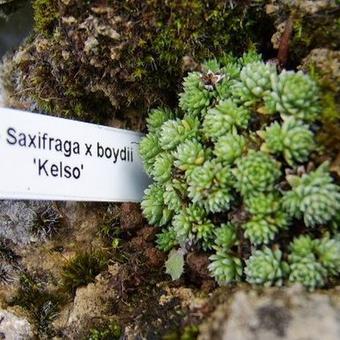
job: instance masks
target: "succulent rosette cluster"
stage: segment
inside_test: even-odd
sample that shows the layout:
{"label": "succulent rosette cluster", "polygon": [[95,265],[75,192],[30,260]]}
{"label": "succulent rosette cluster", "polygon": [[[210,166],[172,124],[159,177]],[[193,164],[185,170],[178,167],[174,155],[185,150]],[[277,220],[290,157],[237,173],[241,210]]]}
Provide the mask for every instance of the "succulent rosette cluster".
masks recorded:
{"label": "succulent rosette cluster", "polygon": [[154,181],[145,192],[142,208],[145,216],[150,224],[160,227],[160,232],[157,236],[157,246],[164,251],[178,250],[182,256],[193,249],[206,252],[210,259],[209,271],[220,285],[245,280],[252,284],[269,285],[280,285],[286,282],[300,283],[310,289],[325,286],[340,274],[340,245],[338,230],[340,203],[340,189],[331,176],[328,162],[318,165],[313,159],[319,149],[313,131],[320,112],[318,88],[315,83],[308,75],[301,72],[287,71],[278,72],[275,65],[263,62],[257,53],[251,52],[238,59],[227,55],[220,60],[211,60],[202,65],[202,71],[189,73],[183,83],[183,91],[179,96],[179,108],[174,112],[166,108],[159,108],[151,111],[147,120],[148,133],[140,142],[140,153],[148,173]]}

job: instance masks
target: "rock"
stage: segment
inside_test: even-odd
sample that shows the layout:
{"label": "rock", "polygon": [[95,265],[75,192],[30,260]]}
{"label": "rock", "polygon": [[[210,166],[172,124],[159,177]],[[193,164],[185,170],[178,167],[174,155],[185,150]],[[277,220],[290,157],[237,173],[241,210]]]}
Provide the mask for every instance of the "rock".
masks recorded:
{"label": "rock", "polygon": [[301,60],[307,56],[311,50],[316,48],[338,50],[339,48],[339,30],[337,29],[338,5],[336,0],[319,0],[315,1],[309,0],[270,0],[266,6],[266,12],[274,21],[276,32],[272,37],[273,48],[277,49],[283,32],[283,29],[287,23],[289,18],[293,21],[293,33],[289,42],[289,47],[288,64],[299,65]]}
{"label": "rock", "polygon": [[25,318],[21,318],[10,312],[4,310],[0,310],[0,339],[13,340],[18,340],[31,339],[33,336],[32,328],[29,322]]}
{"label": "rock", "polygon": [[273,288],[261,291],[240,291],[236,293],[230,305],[222,304],[216,309],[209,321],[201,326],[201,334],[198,339],[203,340],[213,339],[220,340],[251,340],[255,339],[268,340],[317,340],[322,339],[335,340],[340,338],[340,325],[338,321],[340,316],[340,302],[337,296],[340,290],[334,289],[326,294],[320,292],[308,293],[298,286],[294,286],[290,288]]}
{"label": "rock", "polygon": [[324,48],[320,48],[316,49],[313,49],[303,60],[300,68],[307,73],[311,68],[314,68],[314,72],[316,71],[319,77],[319,81],[326,84],[332,90],[339,93],[340,89],[340,51],[336,51]]}
{"label": "rock", "polygon": [[110,314],[110,307],[115,293],[110,283],[111,276],[117,274],[118,270],[115,266],[110,266],[108,270],[105,274],[99,274],[96,278],[95,283],[91,283],[84,287],[78,288],[72,305],[68,307],[68,311],[60,316],[54,323],[54,327],[60,330],[67,339],[80,339],[85,337],[85,335],[89,328],[99,320],[105,320]]}
{"label": "rock", "polygon": [[97,284],[91,283],[87,286],[78,288],[76,294],[74,301],[73,307],[70,314],[69,318],[68,323],[71,324],[75,322],[81,324],[81,321],[89,317],[98,318],[105,312],[106,308],[106,303],[104,297],[105,295],[103,290],[103,286]]}
{"label": "rock", "polygon": [[26,245],[30,243],[38,240],[37,235],[33,235],[31,231],[38,212],[48,208],[51,203],[36,201],[10,201],[6,200],[4,201],[0,201],[0,237],[10,240],[16,244]]}

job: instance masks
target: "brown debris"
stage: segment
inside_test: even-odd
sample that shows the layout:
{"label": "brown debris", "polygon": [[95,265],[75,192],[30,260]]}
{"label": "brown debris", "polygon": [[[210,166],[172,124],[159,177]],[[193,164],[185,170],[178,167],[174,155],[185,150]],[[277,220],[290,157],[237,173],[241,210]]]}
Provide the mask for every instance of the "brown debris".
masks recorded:
{"label": "brown debris", "polygon": [[289,48],[292,35],[293,31],[293,17],[291,16],[286,20],[284,31],[281,37],[279,45],[278,54],[277,59],[278,57],[279,66],[283,68],[287,63],[289,54]]}
{"label": "brown debris", "polygon": [[196,282],[200,283],[204,280],[209,280],[212,278],[211,277],[208,270],[209,260],[208,255],[203,253],[193,252],[187,255],[186,259],[186,263],[189,275],[191,280],[196,283]]}
{"label": "brown debris", "polygon": [[144,252],[147,262],[151,267],[159,268],[163,266],[166,258],[166,254],[154,247],[150,248],[147,248]]}
{"label": "brown debris", "polygon": [[138,231],[137,235],[142,237],[143,239],[144,240],[148,242],[154,241],[155,237],[158,232],[159,231],[155,228],[150,226],[147,226]]}
{"label": "brown debris", "polygon": [[144,222],[144,221],[140,208],[139,204],[133,203],[122,203],[121,208],[121,214],[120,219],[121,227],[124,231],[138,229],[143,226]]}

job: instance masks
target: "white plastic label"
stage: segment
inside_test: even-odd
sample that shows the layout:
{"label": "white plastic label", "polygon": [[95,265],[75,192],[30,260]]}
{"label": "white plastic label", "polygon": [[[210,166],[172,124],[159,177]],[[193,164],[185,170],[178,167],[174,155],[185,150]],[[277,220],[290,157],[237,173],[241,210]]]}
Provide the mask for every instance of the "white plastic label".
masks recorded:
{"label": "white plastic label", "polygon": [[143,134],[134,132],[38,114],[4,108],[0,108],[0,198],[5,199],[71,200],[76,201],[95,201],[138,202],[142,199],[143,193],[150,180],[144,171],[142,163],[138,153],[138,144]]}

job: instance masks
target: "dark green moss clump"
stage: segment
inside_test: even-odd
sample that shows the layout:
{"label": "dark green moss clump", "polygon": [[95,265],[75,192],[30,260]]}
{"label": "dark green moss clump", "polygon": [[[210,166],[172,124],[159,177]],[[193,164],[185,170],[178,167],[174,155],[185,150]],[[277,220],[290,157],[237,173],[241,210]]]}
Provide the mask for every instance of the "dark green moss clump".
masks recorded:
{"label": "dark green moss clump", "polygon": [[197,325],[189,325],[185,327],[184,328],[184,329],[171,332],[167,334],[162,337],[162,340],[196,340],[199,334],[199,329]]}
{"label": "dark green moss clump", "polygon": [[10,241],[1,237],[0,238],[0,260],[2,261],[6,261],[12,263],[16,263],[20,258],[20,256],[19,256],[12,250]]}
{"label": "dark green moss clump", "polygon": [[105,255],[101,253],[97,252],[90,251],[88,252],[81,252],[77,254],[67,262],[63,269],[63,286],[68,292],[74,293],[77,288],[88,284],[94,281],[95,277],[106,267],[107,263],[107,259]]}
{"label": "dark green moss clump", "polygon": [[117,321],[112,321],[110,323],[100,327],[91,329],[90,332],[89,337],[86,339],[91,340],[116,340],[120,339],[122,332],[122,331],[121,327]]}
{"label": "dark green moss clump", "polygon": [[53,28],[56,23],[59,16],[55,0],[33,0],[34,17],[36,30],[39,32],[43,32],[47,35],[51,34]]}
{"label": "dark green moss clump", "polygon": [[220,0],[205,1],[201,0],[167,1],[154,0],[142,1],[127,0],[95,1],[67,1],[37,0],[34,3],[35,15],[35,36],[21,48],[11,63],[5,84],[8,94],[28,107],[63,116],[70,116],[95,121],[101,121],[115,113],[120,109],[132,105],[142,112],[149,106],[173,100],[184,71],[198,65],[192,60],[199,61],[231,51],[239,55],[255,43],[262,50],[267,50],[273,30],[264,10],[264,2],[233,1],[233,6],[228,2]]}
{"label": "dark green moss clump", "polygon": [[11,305],[19,305],[28,311],[36,325],[38,332],[40,336],[46,336],[50,337],[56,334],[52,326],[52,322],[57,318],[61,305],[65,303],[65,298],[62,294],[55,292],[51,292],[46,289],[45,285],[36,278],[27,273],[23,273],[20,278],[20,286],[16,296],[11,303]]}

